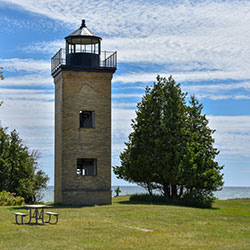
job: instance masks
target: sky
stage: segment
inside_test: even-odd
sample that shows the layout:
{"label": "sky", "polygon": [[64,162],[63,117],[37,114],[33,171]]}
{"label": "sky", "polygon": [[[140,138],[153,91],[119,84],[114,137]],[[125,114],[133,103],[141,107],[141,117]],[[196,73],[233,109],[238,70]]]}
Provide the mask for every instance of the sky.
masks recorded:
{"label": "sky", "polygon": [[[0,99],[4,102],[0,110],[1,126],[9,127],[9,131],[16,129],[27,146],[32,150],[38,150],[40,154],[39,165],[50,177],[49,186],[54,184],[54,88],[53,79],[50,74],[50,59],[60,48],[65,46],[64,37],[80,27],[82,18],[86,20],[87,27],[102,38],[102,50],[118,51],[118,66],[112,81],[112,165],[120,165],[119,154],[124,150],[124,142],[128,141],[128,136],[131,131],[131,119],[135,117],[136,104],[140,101],[147,85],[152,85],[158,73],[164,77],[172,76],[189,95],[195,95],[204,106],[203,112],[209,120],[209,127],[215,129],[215,146],[221,151],[216,159],[220,165],[225,165],[223,170],[225,186],[250,186],[250,44],[250,1],[238,0],[219,1],[205,0],[194,1],[164,0],[91,0],[55,0],[0,0],[0,66],[4,67],[4,80],[0,82]],[[127,185],[126,181],[118,180],[112,173],[112,185]]]}

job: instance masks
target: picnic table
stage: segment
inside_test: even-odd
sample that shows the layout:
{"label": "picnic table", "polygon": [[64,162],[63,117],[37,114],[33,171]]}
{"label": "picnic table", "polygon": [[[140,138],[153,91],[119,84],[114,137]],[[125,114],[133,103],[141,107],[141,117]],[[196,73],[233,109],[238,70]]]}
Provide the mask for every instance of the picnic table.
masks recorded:
{"label": "picnic table", "polygon": [[28,220],[27,224],[30,224],[33,217],[35,219],[36,223],[37,225],[40,218],[43,224],[45,223],[44,220],[44,209],[48,208],[50,206],[44,205],[25,205],[24,207],[29,209],[29,222]]}
{"label": "picnic table", "polygon": [[[35,224],[38,224],[40,219],[42,223],[43,224],[48,223],[52,224],[56,224],[58,222],[58,218],[59,214],[58,213],[50,212],[46,212],[46,213],[49,217],[48,221],[45,221],[44,216],[44,210],[48,208],[51,208],[51,206],[45,205],[35,204],[33,205],[25,205],[24,207],[29,209],[29,220],[28,222],[24,222],[23,219],[23,217],[27,216],[27,214],[21,213],[15,213],[16,219],[16,223],[19,224],[31,224],[32,219],[34,218],[35,220]],[[56,218],[56,222],[54,223],[51,222],[51,216],[55,216]],[[18,222],[18,216],[22,217],[21,218],[21,223]]]}

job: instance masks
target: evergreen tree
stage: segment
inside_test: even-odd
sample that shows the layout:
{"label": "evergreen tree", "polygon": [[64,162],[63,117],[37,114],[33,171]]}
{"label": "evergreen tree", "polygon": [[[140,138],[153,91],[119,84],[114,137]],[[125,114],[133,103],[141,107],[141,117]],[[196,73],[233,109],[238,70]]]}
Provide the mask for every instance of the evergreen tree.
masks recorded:
{"label": "evergreen tree", "polygon": [[213,146],[214,140],[212,137],[214,130],[209,129],[208,122],[205,115],[202,115],[202,106],[192,95],[189,107],[185,101],[187,93],[183,93],[180,86],[170,76],[168,79],[157,76],[157,81],[151,88],[146,86],[146,91],[141,102],[137,104],[136,119],[131,121],[133,130],[129,136],[129,141],[125,143],[126,147],[124,151],[120,154],[121,166],[114,167],[114,172],[117,176],[130,182],[134,182],[147,188],[151,195],[154,188],[160,189],[166,198],[181,198],[187,195],[197,192],[202,196],[211,195],[211,191],[217,190],[223,185],[221,171],[222,167],[215,161],[215,157],[219,152]]}
{"label": "evergreen tree", "polygon": [[203,105],[199,103],[197,99],[193,96],[191,96],[190,105],[187,110],[188,120],[188,138],[186,148],[186,152],[183,163],[185,176],[184,181],[187,194],[196,191],[200,191],[204,190],[215,191],[220,189],[223,184],[222,180],[223,176],[220,172],[223,168],[223,166],[219,166],[218,162],[215,161],[215,157],[220,153],[217,149],[213,147],[214,140],[212,134],[216,131],[208,128],[208,121],[205,115],[202,114]]}
{"label": "evergreen tree", "polygon": [[132,122],[133,131],[129,136],[129,141],[126,145],[126,149],[120,154],[121,166],[114,167],[114,172],[121,178],[131,182],[135,182],[145,187],[152,193],[152,188],[157,188],[161,190],[166,197],[172,197],[177,195],[177,188],[180,164],[182,158],[184,147],[183,137],[185,136],[185,127],[186,123],[185,110],[185,100],[186,94],[181,92],[180,84],[176,84],[171,76],[168,79],[157,76],[157,81],[152,88],[147,87],[146,92],[141,101],[137,106],[138,109],[136,113],[137,117]]}

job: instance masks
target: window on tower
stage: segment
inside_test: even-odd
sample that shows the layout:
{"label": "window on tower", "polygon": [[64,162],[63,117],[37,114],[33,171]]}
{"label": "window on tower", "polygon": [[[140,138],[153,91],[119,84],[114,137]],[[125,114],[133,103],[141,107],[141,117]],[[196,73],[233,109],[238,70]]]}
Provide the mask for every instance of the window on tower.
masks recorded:
{"label": "window on tower", "polygon": [[96,176],[97,174],[97,159],[96,159],[81,158],[77,159],[77,176]]}
{"label": "window on tower", "polygon": [[80,111],[80,128],[94,128],[95,126],[95,112],[93,111]]}

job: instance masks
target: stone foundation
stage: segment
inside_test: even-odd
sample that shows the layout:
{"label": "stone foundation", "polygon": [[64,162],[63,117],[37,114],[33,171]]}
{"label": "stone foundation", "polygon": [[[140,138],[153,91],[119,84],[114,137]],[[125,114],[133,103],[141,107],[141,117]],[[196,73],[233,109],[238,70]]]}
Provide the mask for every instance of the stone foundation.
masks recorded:
{"label": "stone foundation", "polygon": [[108,205],[112,203],[111,196],[111,189],[110,191],[100,190],[102,191],[94,190],[86,190],[84,191],[76,190],[74,191],[63,191],[62,194],[63,199],[62,202],[63,204],[72,205]]}

